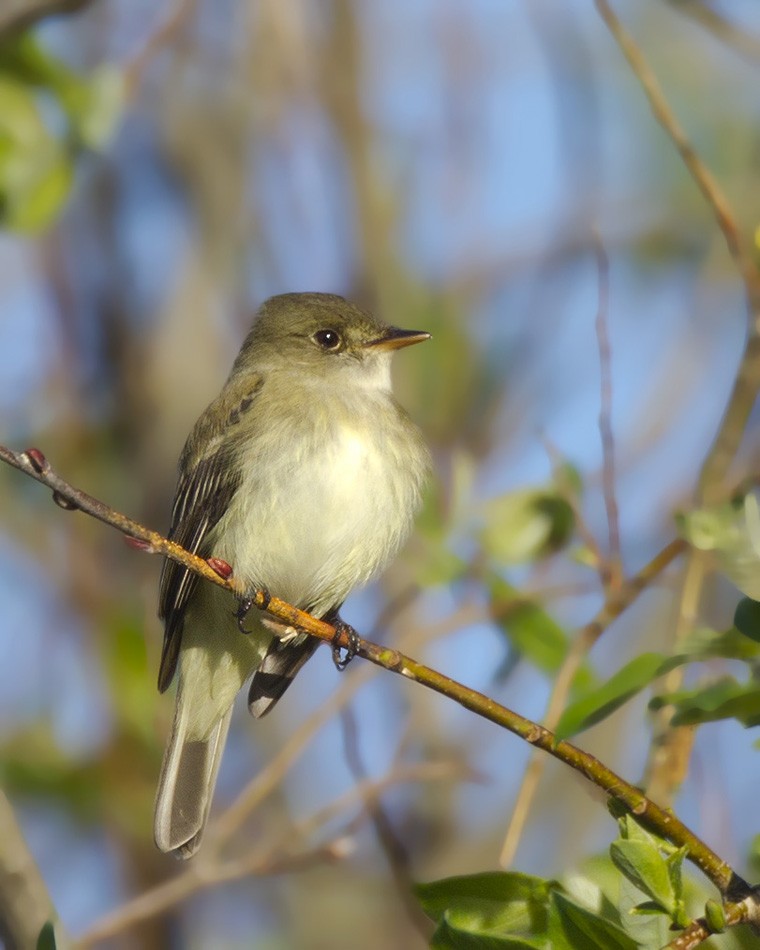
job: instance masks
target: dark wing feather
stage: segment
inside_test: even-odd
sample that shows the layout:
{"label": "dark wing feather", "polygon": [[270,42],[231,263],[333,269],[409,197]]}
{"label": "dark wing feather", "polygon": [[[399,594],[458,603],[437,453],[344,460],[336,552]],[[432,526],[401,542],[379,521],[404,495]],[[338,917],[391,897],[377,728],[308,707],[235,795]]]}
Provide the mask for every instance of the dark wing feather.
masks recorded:
{"label": "dark wing feather", "polygon": [[[230,470],[227,460],[227,452],[221,450],[214,455],[203,459],[192,469],[181,473],[174,502],[171,527],[168,537],[193,553],[206,557],[212,554],[205,543],[209,532],[219,521],[227,509],[240,482],[239,472]],[[159,617],[165,621],[164,643],[159,671],[158,688],[163,692],[169,685],[174,675],[180,648],[185,609],[199,579],[197,574],[166,558],[161,575],[159,601]]]}
{"label": "dark wing feather", "polygon": [[[187,442],[180,461],[180,474],[172,511],[172,522],[168,537],[193,553],[206,558],[214,553],[208,547],[208,535],[227,510],[241,480],[241,471],[235,463],[234,444],[240,438],[244,438],[239,428],[243,416],[248,412],[263,384],[263,378],[257,374],[226,385],[220,396],[200,418]],[[185,610],[198,582],[196,574],[168,559],[164,563],[160,580],[159,615],[165,622],[165,633],[158,682],[159,690],[164,692],[173,678],[180,649]]]}

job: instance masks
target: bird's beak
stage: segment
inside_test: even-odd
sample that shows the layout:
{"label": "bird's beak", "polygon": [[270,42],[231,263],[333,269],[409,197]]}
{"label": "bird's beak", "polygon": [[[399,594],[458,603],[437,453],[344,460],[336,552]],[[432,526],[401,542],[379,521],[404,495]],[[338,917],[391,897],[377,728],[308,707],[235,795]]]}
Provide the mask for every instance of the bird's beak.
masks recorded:
{"label": "bird's beak", "polygon": [[397,349],[425,341],[431,338],[431,334],[423,331],[408,330],[395,327],[389,327],[385,333],[380,338],[370,341],[367,346],[375,349],[384,350],[393,350]]}

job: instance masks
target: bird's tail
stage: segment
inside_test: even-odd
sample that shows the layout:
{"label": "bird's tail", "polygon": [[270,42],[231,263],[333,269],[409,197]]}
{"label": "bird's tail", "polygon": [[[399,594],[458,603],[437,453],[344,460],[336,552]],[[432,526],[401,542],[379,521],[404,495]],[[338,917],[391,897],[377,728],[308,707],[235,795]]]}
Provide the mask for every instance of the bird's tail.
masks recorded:
{"label": "bird's tail", "polygon": [[290,685],[300,669],[316,650],[320,642],[317,638],[303,635],[286,640],[274,639],[253,678],[249,689],[248,702],[250,712],[256,718],[260,718],[271,710]]}
{"label": "bird's tail", "polygon": [[181,858],[190,858],[198,849],[207,819],[232,713],[232,706],[221,716],[205,739],[188,738],[188,722],[191,710],[183,698],[181,677],[176,699],[174,720],[170,737],[165,750],[157,792],[154,821],[154,837],[157,847],[163,852],[172,853]]}

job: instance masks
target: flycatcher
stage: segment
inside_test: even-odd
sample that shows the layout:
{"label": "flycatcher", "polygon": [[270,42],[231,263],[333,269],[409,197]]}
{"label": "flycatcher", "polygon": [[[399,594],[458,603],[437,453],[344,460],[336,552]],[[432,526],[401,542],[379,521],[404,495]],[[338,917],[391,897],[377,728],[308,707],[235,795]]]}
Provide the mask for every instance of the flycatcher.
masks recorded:
{"label": "flycatcher", "polygon": [[[320,618],[333,621],[348,594],[382,570],[409,535],[429,466],[429,455],[418,430],[392,396],[390,366],[393,351],[430,338],[428,333],[391,328],[341,297],[317,292],[275,296],[262,305],[222,390],[196,422],[181,455],[169,537],[199,556],[223,558],[246,588],[264,590]],[[175,716],[162,767],[155,810],[154,835],[159,849],[187,858],[197,851],[208,813],[236,694],[253,673],[248,695],[250,713],[259,718],[273,707],[320,642],[254,610],[246,632],[241,632],[234,596],[167,559],[161,575],[159,614],[166,624],[158,687],[164,692],[178,671]]]}

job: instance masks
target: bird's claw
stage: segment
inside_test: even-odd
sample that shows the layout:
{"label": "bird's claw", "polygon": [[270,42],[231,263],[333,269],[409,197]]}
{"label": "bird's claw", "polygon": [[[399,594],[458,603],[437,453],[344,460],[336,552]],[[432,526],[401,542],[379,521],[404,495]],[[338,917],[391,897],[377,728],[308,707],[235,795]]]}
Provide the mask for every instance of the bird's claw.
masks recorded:
{"label": "bird's claw", "polygon": [[235,613],[239,630],[246,635],[250,635],[253,631],[245,627],[244,624],[248,614],[253,606],[257,606],[262,610],[266,610],[271,600],[271,596],[267,588],[263,587],[260,590],[262,602],[260,605],[256,603],[257,597],[244,597],[239,600],[237,609]]}
{"label": "bird's claw", "polygon": [[[332,623],[335,628],[335,635],[332,642],[332,658],[336,668],[340,671],[344,670],[357,653],[360,643],[360,637],[352,626],[339,619],[335,619]],[[344,648],[340,644],[340,639],[344,634],[348,640],[348,646]],[[342,656],[342,649],[345,649],[345,656]]]}
{"label": "bird's claw", "polygon": [[249,635],[252,631],[243,626],[249,612],[253,605],[254,601],[252,597],[244,597],[239,600],[237,609],[235,613],[238,629],[245,635]]}

